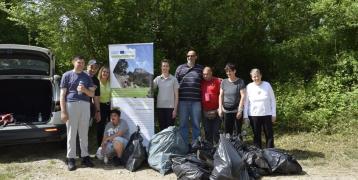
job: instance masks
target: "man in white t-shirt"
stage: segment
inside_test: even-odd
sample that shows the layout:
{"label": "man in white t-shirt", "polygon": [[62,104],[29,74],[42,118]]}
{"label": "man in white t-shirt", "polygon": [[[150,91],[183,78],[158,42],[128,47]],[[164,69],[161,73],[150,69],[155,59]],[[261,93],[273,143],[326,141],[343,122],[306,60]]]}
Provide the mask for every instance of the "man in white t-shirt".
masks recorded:
{"label": "man in white t-shirt", "polygon": [[106,127],[105,128],[104,134],[101,146],[98,153],[97,152],[97,157],[102,157],[102,154],[105,159],[105,164],[108,159],[108,157],[113,157],[113,161],[115,166],[118,166],[123,164],[125,162],[122,162],[121,158],[129,139],[129,130],[128,125],[126,121],[120,118],[121,114],[120,110],[114,109],[110,111],[110,117],[111,121],[107,123]]}

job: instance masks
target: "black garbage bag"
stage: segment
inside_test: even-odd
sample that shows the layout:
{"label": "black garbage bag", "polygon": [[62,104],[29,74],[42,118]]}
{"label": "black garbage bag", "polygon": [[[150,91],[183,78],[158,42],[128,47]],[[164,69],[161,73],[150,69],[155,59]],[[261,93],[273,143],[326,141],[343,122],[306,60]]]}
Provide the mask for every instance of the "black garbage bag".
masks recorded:
{"label": "black garbage bag", "polygon": [[258,148],[254,146],[249,146],[245,147],[245,150],[243,158],[246,163],[247,167],[248,165],[248,170],[249,176],[254,178],[257,179],[264,175],[267,175],[271,173],[271,169],[268,163],[263,154],[263,150]]}
{"label": "black garbage bag", "polygon": [[158,171],[163,175],[172,169],[172,165],[171,158],[187,154],[189,150],[188,146],[185,142],[180,133],[179,128],[171,126],[158,133],[153,136],[149,143],[149,148],[148,164],[154,169]]}
{"label": "black garbage bag", "polygon": [[242,137],[237,135],[234,135],[229,138],[231,143],[233,146],[237,151],[238,152],[242,155],[246,152],[248,151],[247,147],[243,140],[242,141]]}
{"label": "black garbage bag", "polygon": [[220,180],[238,180],[238,179],[242,180],[246,180],[250,179],[246,168],[246,165],[240,154],[239,154],[231,143],[228,137],[227,139],[222,133],[220,136],[220,140],[219,145],[214,155],[214,168],[210,177],[210,179],[215,180],[219,179]]}
{"label": "black garbage bag", "polygon": [[128,143],[126,147],[122,156],[123,162],[125,162],[125,168],[130,171],[132,172],[140,168],[140,167],[147,158],[147,155],[146,150],[142,143],[143,142],[143,138],[140,134],[140,129],[138,125],[137,127],[137,131],[132,134]]}
{"label": "black garbage bag", "polygon": [[298,174],[302,173],[302,168],[301,166],[293,156],[281,150],[274,148],[268,148],[263,150],[263,154],[268,163],[269,163],[271,170],[272,173],[283,174]]}
{"label": "black garbage bag", "polygon": [[214,154],[216,149],[215,148],[213,144],[208,141],[203,139],[199,136],[194,142],[191,146],[192,146],[191,148],[191,152],[189,153],[195,153],[199,150],[207,152],[208,154],[212,154],[213,157]]}
{"label": "black garbage bag", "polygon": [[212,170],[212,167],[205,162],[198,159],[196,155],[194,154],[190,154],[185,156],[180,157],[176,157],[172,159],[172,167],[173,171],[176,175],[179,180],[208,180]]}
{"label": "black garbage bag", "polygon": [[204,161],[210,165],[213,166],[214,152],[215,154],[216,149],[212,143],[203,139],[199,136],[194,142],[191,146],[191,152],[189,153],[195,153],[197,154],[197,158],[203,161]]}

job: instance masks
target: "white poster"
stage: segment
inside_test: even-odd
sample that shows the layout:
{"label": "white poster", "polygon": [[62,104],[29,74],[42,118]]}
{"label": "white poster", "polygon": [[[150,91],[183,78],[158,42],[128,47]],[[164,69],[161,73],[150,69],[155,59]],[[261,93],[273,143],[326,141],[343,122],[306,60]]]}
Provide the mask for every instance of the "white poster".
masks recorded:
{"label": "white poster", "polygon": [[122,113],[121,118],[125,120],[129,124],[130,134],[136,131],[136,126],[139,126],[144,139],[143,144],[147,147],[149,141],[154,134],[154,98],[153,100],[151,89],[153,77],[153,43],[143,43],[139,44],[119,44],[109,45],[109,55],[111,76],[112,100],[112,107],[120,109]]}

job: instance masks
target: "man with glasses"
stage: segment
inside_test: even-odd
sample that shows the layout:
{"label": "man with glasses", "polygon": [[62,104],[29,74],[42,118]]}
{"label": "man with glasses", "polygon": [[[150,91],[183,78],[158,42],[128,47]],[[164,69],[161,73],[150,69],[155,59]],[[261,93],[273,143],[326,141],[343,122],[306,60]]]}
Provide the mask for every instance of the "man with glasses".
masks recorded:
{"label": "man with glasses", "polygon": [[[189,50],[187,53],[187,63],[181,65],[176,69],[175,76],[179,83],[179,109],[180,127],[181,133],[184,139],[187,144],[191,143],[200,136],[200,131],[201,109],[201,85],[200,85],[202,78],[203,66],[196,63],[197,58],[197,53],[193,50]],[[192,142],[189,141],[189,128],[188,126],[189,122],[189,118],[192,126]]]}

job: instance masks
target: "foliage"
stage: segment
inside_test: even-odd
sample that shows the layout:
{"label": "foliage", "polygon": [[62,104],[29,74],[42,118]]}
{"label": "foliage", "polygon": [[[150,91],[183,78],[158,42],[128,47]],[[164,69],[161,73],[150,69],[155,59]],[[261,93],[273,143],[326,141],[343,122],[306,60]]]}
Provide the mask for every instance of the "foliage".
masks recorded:
{"label": "foliage", "polygon": [[318,131],[322,131],[327,133],[346,132],[352,132],[357,128],[358,124],[357,120],[358,114],[358,87],[358,66],[357,55],[349,53],[343,53],[336,58],[336,63],[331,67],[336,71],[331,75],[317,74],[311,82],[305,84],[303,80],[295,80],[279,87],[276,91],[279,113],[279,117],[283,120],[279,127],[283,130]]}
{"label": "foliage", "polygon": [[28,44],[30,40],[28,38],[28,32],[26,28],[25,27],[16,25],[15,23],[7,19],[8,15],[5,12],[1,11],[0,12],[0,43],[5,44],[15,43],[20,44]]}
{"label": "foliage", "polygon": [[[71,68],[70,60],[73,55],[83,54],[88,58],[95,58],[104,63],[108,61],[108,44],[143,42],[155,42],[155,75],[160,73],[159,63],[162,58],[172,59],[171,68],[172,74],[179,64],[185,63],[185,52],[190,48],[195,48],[199,54],[199,63],[216,67],[214,72],[217,76],[226,77],[222,67],[229,61],[237,64],[239,76],[249,82],[249,70],[254,67],[260,68],[265,79],[273,83],[278,99],[279,128],[300,131],[325,131],[330,134],[343,127],[349,132],[357,123],[357,73],[358,35],[358,2],[350,0],[276,0],[272,1],[264,0],[259,1],[253,0],[200,0],[196,1],[182,0],[70,0],[13,0],[0,3],[0,25],[9,23],[13,27],[18,27],[19,36],[14,36],[14,43],[20,42],[15,37],[25,43],[51,48],[57,56],[56,64],[60,74]],[[22,32],[24,28],[28,29],[26,33]]]}

